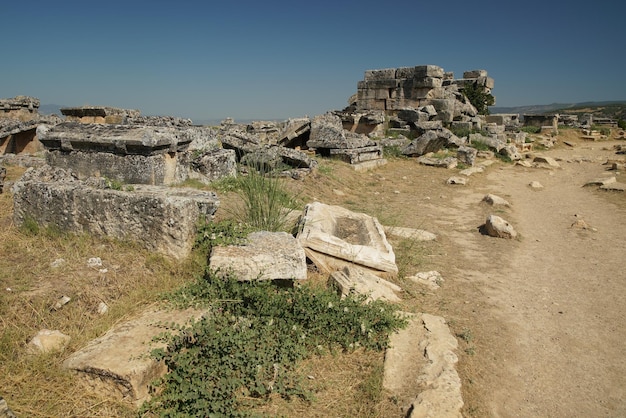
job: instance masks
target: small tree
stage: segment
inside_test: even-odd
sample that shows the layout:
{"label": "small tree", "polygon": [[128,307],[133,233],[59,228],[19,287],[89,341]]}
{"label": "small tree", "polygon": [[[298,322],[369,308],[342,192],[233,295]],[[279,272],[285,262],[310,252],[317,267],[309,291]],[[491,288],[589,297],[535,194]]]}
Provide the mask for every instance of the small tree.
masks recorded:
{"label": "small tree", "polygon": [[484,115],[488,115],[489,111],[488,107],[493,105],[495,102],[494,96],[489,93],[486,93],[483,87],[474,82],[475,83],[469,83],[464,86],[461,91],[468,99],[472,105],[476,108],[479,114]]}

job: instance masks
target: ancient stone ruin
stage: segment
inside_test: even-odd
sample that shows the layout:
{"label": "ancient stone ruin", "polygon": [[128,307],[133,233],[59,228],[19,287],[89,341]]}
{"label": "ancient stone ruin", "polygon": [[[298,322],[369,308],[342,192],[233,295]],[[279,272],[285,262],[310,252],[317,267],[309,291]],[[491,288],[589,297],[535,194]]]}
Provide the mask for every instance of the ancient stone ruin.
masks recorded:
{"label": "ancient stone ruin", "polygon": [[18,97],[7,99],[0,99],[0,156],[8,154],[32,154],[43,151],[43,147],[38,140],[36,133],[37,126],[44,124],[47,125],[54,125],[62,121],[56,116],[43,116],[38,113],[40,102],[38,99],[26,96],[16,96]]}

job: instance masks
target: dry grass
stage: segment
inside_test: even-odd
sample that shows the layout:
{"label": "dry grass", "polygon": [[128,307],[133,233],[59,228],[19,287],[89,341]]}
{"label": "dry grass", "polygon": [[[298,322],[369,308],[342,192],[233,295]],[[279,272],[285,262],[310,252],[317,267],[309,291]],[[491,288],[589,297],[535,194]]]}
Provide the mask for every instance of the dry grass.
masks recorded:
{"label": "dry grass", "polygon": [[[158,301],[162,292],[178,287],[203,267],[201,258],[193,257],[185,263],[174,263],[131,244],[99,239],[83,235],[77,236],[50,229],[41,229],[37,234],[12,224],[12,198],[9,192],[0,195],[0,384],[1,394],[17,415],[33,417],[86,416],[132,416],[136,413],[131,406],[90,391],[72,374],[63,370],[61,364],[68,355],[83,346],[90,340],[102,334],[114,324],[134,314],[147,305]],[[65,351],[37,356],[27,354],[26,343],[41,329],[59,330],[73,338]],[[52,309],[57,300],[66,294],[72,300],[60,309]],[[90,257],[101,257],[101,267],[88,267],[87,262]],[[97,308],[102,301],[110,307],[105,315],[97,314]],[[18,170],[10,170],[7,178],[20,174]],[[61,259],[66,260],[55,268],[50,264]]]}
{"label": "dry grass", "polygon": [[[197,253],[184,263],[175,263],[132,244],[96,238],[85,235],[75,236],[51,229],[41,229],[37,234],[12,224],[12,195],[7,191],[0,199],[0,393],[18,416],[41,417],[120,417],[137,415],[133,406],[93,391],[74,375],[61,367],[65,358],[114,325],[130,317],[161,298],[163,293],[180,286],[204,269],[205,259]],[[382,389],[382,371],[383,353],[359,352],[348,354],[337,354],[308,360],[300,366],[302,376],[312,376],[306,380],[316,395],[312,403],[299,400],[274,399],[259,411],[273,415],[320,417],[325,416],[399,417],[405,414]],[[399,185],[388,185],[389,181],[375,173],[357,173],[344,163],[324,160],[322,170],[303,181],[290,181],[286,185],[306,203],[315,200],[340,205],[377,216],[384,224],[418,227],[413,219],[395,219],[388,197]],[[65,351],[39,356],[27,355],[26,344],[40,329],[58,329],[73,338]],[[411,272],[419,263],[424,250],[403,243],[397,250],[399,262],[406,259],[404,268]],[[238,206],[237,193],[221,191],[219,195],[222,203],[218,218],[228,217]],[[71,302],[55,312],[51,308],[62,295],[72,297]],[[322,275],[311,274],[310,286],[325,286],[327,278]],[[14,180],[22,174],[23,168],[8,167],[8,180]],[[95,268],[86,266],[90,257],[101,257],[103,265]],[[405,309],[415,311],[416,307],[409,290]],[[100,302],[105,302],[110,308],[106,315],[96,313]],[[58,267],[52,267],[52,263],[60,259],[66,260]],[[342,190],[344,196],[333,191]]]}

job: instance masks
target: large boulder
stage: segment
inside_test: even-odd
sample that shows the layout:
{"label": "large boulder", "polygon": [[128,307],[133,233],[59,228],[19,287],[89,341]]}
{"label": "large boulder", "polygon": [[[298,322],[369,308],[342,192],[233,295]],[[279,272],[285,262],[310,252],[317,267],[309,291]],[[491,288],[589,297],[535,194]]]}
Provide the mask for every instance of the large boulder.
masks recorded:
{"label": "large boulder", "polygon": [[344,128],[340,117],[332,113],[325,114],[316,116],[311,123],[310,137],[306,144],[309,148],[324,149],[336,149],[357,148],[377,145],[366,136],[348,132]]}
{"label": "large boulder", "polygon": [[502,238],[512,239],[517,237],[517,233],[513,227],[509,222],[498,216],[494,215],[490,215],[487,219],[485,225],[485,230],[486,234],[493,237]]}

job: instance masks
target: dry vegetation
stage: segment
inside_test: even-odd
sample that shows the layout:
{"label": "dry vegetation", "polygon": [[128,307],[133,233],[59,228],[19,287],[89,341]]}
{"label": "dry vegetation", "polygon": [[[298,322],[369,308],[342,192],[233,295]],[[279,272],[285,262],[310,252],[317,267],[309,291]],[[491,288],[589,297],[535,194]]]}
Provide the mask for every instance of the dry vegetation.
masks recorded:
{"label": "dry vegetation", "polygon": [[[45,417],[69,416],[84,417],[135,416],[136,412],[131,405],[94,392],[73,374],[62,369],[64,359],[115,324],[133,316],[150,304],[159,303],[165,293],[190,281],[205,269],[205,257],[197,251],[184,263],[176,263],[131,244],[82,235],[76,236],[51,228],[39,228],[35,225],[15,226],[12,221],[12,200],[10,190],[0,196],[0,393],[18,416]],[[301,365],[302,374],[309,377],[306,384],[315,392],[316,402],[294,401],[289,402],[275,398],[261,410],[266,413],[291,416],[388,416],[393,408],[401,415],[400,408],[382,393],[382,354],[358,351],[354,353],[337,353],[308,360]],[[380,185],[381,176],[355,172],[343,163],[324,161],[320,172],[301,182],[290,181],[286,184],[303,203],[315,199],[376,215],[388,224],[398,224],[392,213],[384,211],[384,199],[373,200],[362,193],[363,180],[367,181],[367,189]],[[65,351],[44,355],[28,355],[26,343],[41,329],[59,330],[73,338]],[[395,241],[401,270],[421,262],[421,251],[411,241]],[[224,204],[218,218],[230,217],[237,206],[238,197],[233,192],[224,192],[219,194]],[[23,174],[24,168],[9,166],[6,181],[14,181]],[[52,309],[58,299],[65,295],[72,299],[68,304],[57,310]],[[93,257],[101,257],[103,266],[89,267],[87,261]],[[325,285],[325,278],[314,275],[310,281],[313,286]],[[101,301],[109,305],[109,311],[103,316],[96,310]],[[346,191],[342,197],[336,193],[339,189]]]}

